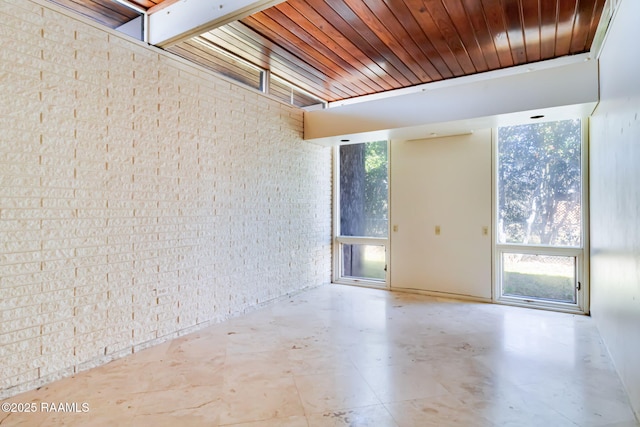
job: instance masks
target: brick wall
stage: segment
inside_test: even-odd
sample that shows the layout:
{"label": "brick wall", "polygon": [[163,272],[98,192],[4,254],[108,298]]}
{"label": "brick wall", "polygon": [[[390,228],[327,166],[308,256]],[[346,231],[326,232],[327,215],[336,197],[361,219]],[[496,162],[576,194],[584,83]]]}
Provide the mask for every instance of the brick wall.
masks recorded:
{"label": "brick wall", "polygon": [[164,53],[67,14],[45,2],[25,0],[0,0],[0,399],[232,316],[291,292],[330,281],[331,173],[331,149],[302,142],[302,111],[272,99]]}

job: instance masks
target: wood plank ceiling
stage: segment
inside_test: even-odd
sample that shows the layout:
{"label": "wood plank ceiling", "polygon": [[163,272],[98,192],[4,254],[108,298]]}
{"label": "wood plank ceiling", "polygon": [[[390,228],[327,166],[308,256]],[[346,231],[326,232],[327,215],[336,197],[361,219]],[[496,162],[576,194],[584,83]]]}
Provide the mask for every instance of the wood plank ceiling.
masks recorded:
{"label": "wood plank ceiling", "polygon": [[[290,0],[204,34],[202,38],[293,83],[326,101],[336,101],[369,94],[586,52],[591,48],[605,0]],[[85,9],[104,2],[72,0],[52,0],[58,3],[77,3]],[[141,0],[136,2],[146,8],[162,2]],[[188,44],[178,44],[179,50],[192,49]]]}

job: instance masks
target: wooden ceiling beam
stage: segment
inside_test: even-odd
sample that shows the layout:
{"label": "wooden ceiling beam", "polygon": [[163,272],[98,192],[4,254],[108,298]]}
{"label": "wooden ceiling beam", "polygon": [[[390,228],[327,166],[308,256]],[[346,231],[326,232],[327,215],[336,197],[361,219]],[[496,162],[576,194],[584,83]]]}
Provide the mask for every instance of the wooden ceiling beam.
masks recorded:
{"label": "wooden ceiling beam", "polygon": [[150,44],[165,48],[184,40],[188,39],[220,26],[243,18],[284,1],[283,0],[180,0],[163,7],[150,9],[148,29]]}

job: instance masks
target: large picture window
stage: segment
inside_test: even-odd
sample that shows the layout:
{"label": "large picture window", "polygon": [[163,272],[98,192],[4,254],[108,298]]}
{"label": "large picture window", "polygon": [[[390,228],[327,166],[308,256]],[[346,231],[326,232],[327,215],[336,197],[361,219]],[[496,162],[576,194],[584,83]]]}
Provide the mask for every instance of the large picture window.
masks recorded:
{"label": "large picture window", "polygon": [[500,299],[538,304],[581,307],[583,252],[583,157],[582,126],[580,119],[575,119],[502,127],[498,129],[497,160],[497,236],[498,286]]}
{"label": "large picture window", "polygon": [[336,247],[336,281],[349,282],[364,282],[384,283],[386,279],[386,254],[388,230],[388,147],[386,141],[344,145],[338,148],[338,162],[339,176],[337,192],[337,203],[338,209]]}

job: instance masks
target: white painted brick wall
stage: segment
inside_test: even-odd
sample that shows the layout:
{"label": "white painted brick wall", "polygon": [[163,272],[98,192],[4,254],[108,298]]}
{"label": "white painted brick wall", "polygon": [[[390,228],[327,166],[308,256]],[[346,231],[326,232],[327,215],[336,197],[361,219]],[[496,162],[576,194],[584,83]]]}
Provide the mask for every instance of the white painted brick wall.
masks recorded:
{"label": "white painted brick wall", "polygon": [[39,0],[0,0],[0,251],[0,398],[6,397],[224,319],[297,290],[326,283],[330,280],[331,208],[331,151],[302,141],[302,111],[279,102],[154,49],[101,28]]}

